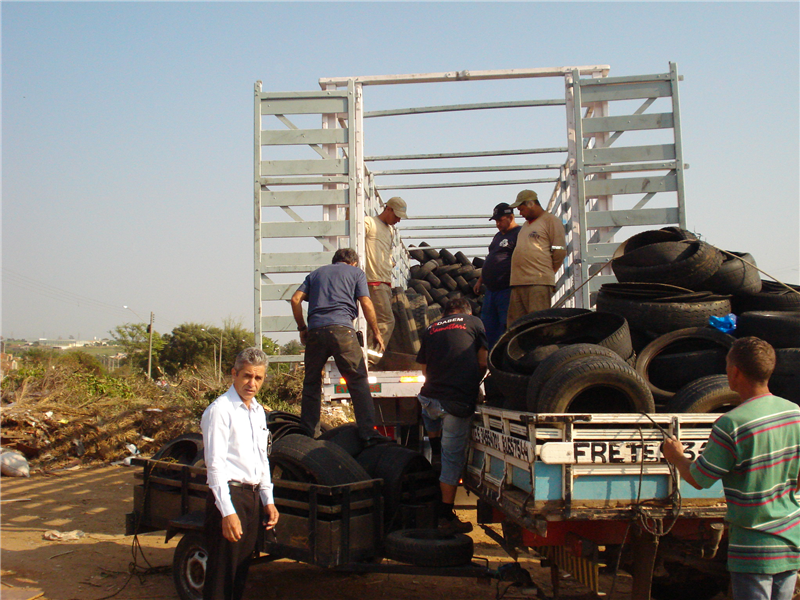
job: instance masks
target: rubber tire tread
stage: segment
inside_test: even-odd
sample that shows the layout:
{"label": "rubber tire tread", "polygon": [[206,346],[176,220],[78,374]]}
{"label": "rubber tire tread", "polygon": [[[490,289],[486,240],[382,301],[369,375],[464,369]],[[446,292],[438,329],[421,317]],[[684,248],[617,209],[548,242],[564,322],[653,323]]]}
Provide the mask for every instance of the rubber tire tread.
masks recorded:
{"label": "rubber tire tread", "polygon": [[409,321],[410,302],[408,297],[404,292],[394,294],[392,300],[392,308],[395,318],[395,328],[389,343],[394,351],[405,354],[417,354],[419,350],[419,338],[416,324]]}
{"label": "rubber tire tread", "polygon": [[726,298],[712,296],[710,300],[691,302],[652,302],[621,298],[606,294],[601,290],[598,294],[596,308],[598,312],[608,312],[620,315],[626,318],[630,327],[660,335],[673,331],[693,327],[702,327],[707,325],[711,316],[723,317],[731,312],[731,301]]}
{"label": "rubber tire tread", "polygon": [[191,530],[184,532],[173,553],[172,570],[173,581],[176,592],[181,600],[202,600],[202,588],[199,595],[193,594],[187,583],[183,578],[184,569],[183,565],[184,561],[188,559],[190,553],[199,548],[203,549],[208,556],[208,550],[206,546],[205,535],[201,532]]}
{"label": "rubber tire tread", "polygon": [[756,336],[770,343],[775,349],[782,348],[793,348],[800,347],[800,310],[796,311],[750,311],[742,313],[737,320],[735,333],[737,337]]}
{"label": "rubber tire tread", "polygon": [[717,271],[722,263],[722,255],[717,248],[704,242],[695,241],[661,242],[645,246],[612,260],[612,269],[619,282],[648,282],[674,284],[690,289],[696,289]]}
{"label": "rubber tire tread", "polygon": [[541,388],[558,370],[571,361],[588,356],[598,356],[607,358],[611,360],[620,360],[619,355],[611,349],[594,344],[579,343],[565,346],[540,363],[529,380],[526,398],[527,410],[531,412],[539,412],[538,399]]}
{"label": "rubber tire tread", "polygon": [[301,467],[305,472],[313,477],[315,484],[331,486],[370,480],[368,473],[359,465],[357,461],[342,448],[332,442],[317,440],[301,435],[287,435],[273,444],[270,459],[273,470],[284,461],[293,468]]}
{"label": "rubber tire tread", "polygon": [[750,311],[800,311],[800,285],[788,284],[791,290],[776,282],[762,280],[762,287],[760,292],[751,294],[747,293],[735,295],[732,300],[733,308],[732,312],[738,315]]}
{"label": "rubber tire tread", "polygon": [[364,450],[364,442],[360,437],[357,424],[351,423],[346,423],[321,433],[316,439],[333,443],[345,450],[351,456],[355,458]]}
{"label": "rubber tire tread", "polygon": [[779,396],[800,405],[800,348],[784,348],[782,349],[776,349],[776,367],[769,382],[769,389],[774,395]]}
{"label": "rubber tire tread", "polygon": [[710,375],[696,380],[680,389],[666,406],[666,413],[710,413],[723,406],[728,405],[732,408],[741,404],[742,398],[728,387],[727,375]]}
{"label": "rubber tire tread", "polygon": [[[729,251],[723,253],[723,261],[716,273],[702,284],[701,288],[717,293],[726,294],[757,293],[761,291],[762,283],[754,258],[748,253],[742,253]],[[746,264],[744,260],[751,264]]]}
{"label": "rubber tire tread", "polygon": [[667,402],[677,393],[656,387],[649,379],[648,370],[651,361],[671,345],[682,340],[688,340],[693,339],[706,340],[719,345],[727,351],[735,341],[734,337],[711,327],[698,327],[678,330],[661,335],[649,344],[639,353],[636,363],[636,370],[645,380],[655,400],[662,402]]}
{"label": "rubber tire tread", "polygon": [[[645,380],[631,367],[623,361],[591,356],[570,361],[555,373],[542,388],[538,396],[538,413],[568,413],[574,399],[580,394],[588,389],[598,386],[608,386],[624,393],[630,401],[632,413],[655,413],[654,400]],[[602,410],[592,410],[593,413],[607,412]]]}
{"label": "rubber tire tread", "polygon": [[391,532],[385,539],[385,554],[387,558],[400,562],[418,566],[437,567],[449,567],[465,565],[471,562],[474,550],[474,544],[472,538],[464,534],[445,535],[434,529],[408,529]]}

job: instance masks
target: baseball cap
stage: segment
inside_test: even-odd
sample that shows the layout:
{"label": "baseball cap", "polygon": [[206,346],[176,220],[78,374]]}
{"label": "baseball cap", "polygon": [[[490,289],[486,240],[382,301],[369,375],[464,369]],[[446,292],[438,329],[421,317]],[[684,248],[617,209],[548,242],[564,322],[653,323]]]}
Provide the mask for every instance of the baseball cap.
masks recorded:
{"label": "baseball cap", "polygon": [[401,219],[407,219],[406,209],[407,211],[407,204],[400,196],[390,198],[387,202],[386,207],[391,207],[396,216]]}
{"label": "baseball cap", "polygon": [[510,208],[516,208],[520,206],[523,202],[530,201],[534,201],[538,202],[538,196],[535,191],[529,190],[523,190],[518,194],[514,203],[510,205]]}
{"label": "baseball cap", "polygon": [[496,205],[493,210],[493,213],[489,220],[496,220],[506,215],[514,215],[513,210],[508,203],[503,202]]}

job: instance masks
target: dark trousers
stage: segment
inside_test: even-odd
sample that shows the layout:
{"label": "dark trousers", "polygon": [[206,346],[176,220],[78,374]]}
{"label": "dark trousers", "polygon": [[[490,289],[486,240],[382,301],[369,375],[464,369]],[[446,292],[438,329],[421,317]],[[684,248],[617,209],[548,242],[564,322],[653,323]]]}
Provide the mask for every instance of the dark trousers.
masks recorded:
{"label": "dark trousers", "polygon": [[341,374],[347,382],[348,390],[352,400],[360,437],[365,440],[377,435],[374,429],[375,419],[374,405],[370,393],[366,366],[362,349],[352,328],[338,325],[333,325],[309,330],[306,341],[305,352],[305,376],[303,386],[301,414],[301,424],[310,432],[315,434],[320,422],[322,371],[328,358],[332,356]]}
{"label": "dark trousers", "polygon": [[230,542],[222,536],[222,516],[215,503],[212,491],[208,491],[205,514],[205,531],[208,556],[203,593],[203,600],[240,600],[243,596],[248,572],[252,556],[256,546],[263,513],[259,492],[238,487],[230,486],[230,491],[233,504],[242,526],[243,535],[238,542]]}

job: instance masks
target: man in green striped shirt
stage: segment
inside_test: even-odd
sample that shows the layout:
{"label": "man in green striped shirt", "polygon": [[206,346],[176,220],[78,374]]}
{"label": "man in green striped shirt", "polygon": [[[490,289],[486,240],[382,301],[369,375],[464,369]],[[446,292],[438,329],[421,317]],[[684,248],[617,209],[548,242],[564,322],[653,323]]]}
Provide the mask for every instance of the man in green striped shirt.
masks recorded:
{"label": "man in green striped shirt", "polygon": [[733,600],[791,600],[800,563],[800,504],[798,496],[798,478],[800,474],[800,410],[796,404],[772,395],[767,386],[775,365],[775,351],[767,342],[755,337],[746,337],[735,341],[727,356],[727,375],[730,388],[741,396],[742,403],[715,421],[707,446],[701,455],[694,463],[685,456],[681,442],[671,438],[664,442],[663,453],[666,459],[677,467],[684,480],[697,489],[707,488],[722,479],[727,505],[726,521],[729,527],[728,568],[731,573]]}

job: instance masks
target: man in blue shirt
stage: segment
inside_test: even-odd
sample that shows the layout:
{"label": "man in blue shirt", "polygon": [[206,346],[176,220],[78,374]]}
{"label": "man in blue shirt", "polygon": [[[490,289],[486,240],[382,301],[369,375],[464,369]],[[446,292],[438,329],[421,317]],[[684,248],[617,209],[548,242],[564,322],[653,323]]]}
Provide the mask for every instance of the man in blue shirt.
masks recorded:
{"label": "man in blue shirt", "polygon": [[[301,423],[311,434],[316,435],[320,420],[322,371],[329,357],[333,357],[340,372],[346,381],[353,405],[360,436],[368,444],[386,440],[374,430],[375,417],[364,355],[353,326],[360,304],[377,346],[383,351],[385,346],[378,327],[375,310],[370,298],[365,273],[357,267],[358,256],[354,249],[337,249],[331,265],[323,266],[310,273],[291,298],[292,311],[300,333],[300,340],[305,346],[305,374],[302,394]],[[305,324],[302,308],[302,301],[308,301],[308,325]]]}

